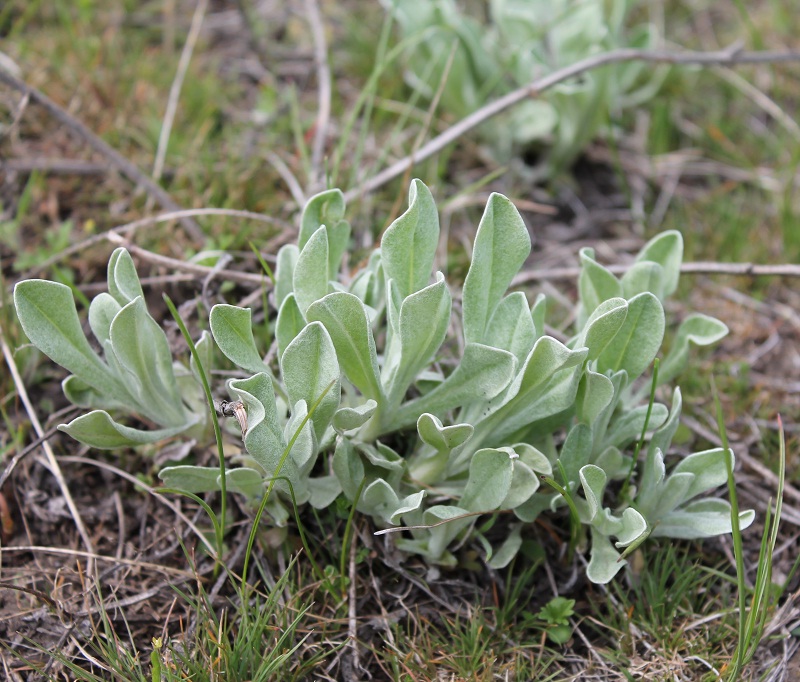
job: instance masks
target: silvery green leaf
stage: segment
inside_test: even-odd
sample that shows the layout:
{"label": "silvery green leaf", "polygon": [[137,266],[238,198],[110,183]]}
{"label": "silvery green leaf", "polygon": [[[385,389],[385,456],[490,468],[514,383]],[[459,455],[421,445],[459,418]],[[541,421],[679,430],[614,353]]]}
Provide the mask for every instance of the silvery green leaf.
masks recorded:
{"label": "silvery green leaf", "polygon": [[729,463],[732,470],[734,465],[734,455],[731,449],[716,448],[691,454],[681,460],[672,471],[672,475],[679,473],[692,473],[695,477],[686,493],[685,500],[689,500],[701,493],[709,491],[727,482],[727,463]]}
{"label": "silvery green leaf", "polygon": [[338,189],[330,189],[319,193],[309,199],[303,210],[298,238],[298,248],[302,250],[322,225],[334,227],[343,219],[346,206],[343,193]]}
{"label": "silvery green leaf", "polygon": [[159,473],[159,477],[167,488],[172,488],[186,492],[198,494],[219,491],[219,485],[220,471],[219,467],[205,467],[189,465],[182,465],[163,468]]}
{"label": "silvery green leaf", "polygon": [[347,249],[350,237],[351,230],[348,222],[343,220],[333,224],[327,224],[326,227],[328,235],[329,252],[328,261],[328,272],[330,277],[334,278],[339,274],[342,264],[342,257]]}
{"label": "silvery green leaf", "polygon": [[614,386],[611,380],[606,376],[587,369],[581,380],[576,398],[576,417],[580,421],[593,427],[596,419],[611,403],[614,397]]}
{"label": "silvery green leaf", "polygon": [[397,428],[414,422],[420,413],[442,414],[451,409],[477,401],[488,401],[500,394],[508,385],[512,379],[516,368],[516,360],[512,353],[480,344],[471,343],[466,345],[461,361],[454,371],[447,379],[425,395],[404,404],[397,410],[396,417],[392,423]]}
{"label": "silvery green leaf", "polygon": [[[615,446],[621,449],[634,441],[639,439],[647,419],[648,405],[643,405],[623,412],[618,418],[612,420],[604,437],[602,447]],[[668,413],[667,407],[659,403],[654,403],[647,425],[648,431],[659,428],[667,419]]]}
{"label": "silvery green leaf", "polygon": [[144,294],[132,259],[128,251],[123,247],[119,247],[110,255],[108,266],[108,282],[109,294],[123,307],[138,297],[144,298]]}
{"label": "silvery green leaf", "polygon": [[369,270],[365,269],[359,272],[354,278],[349,287],[349,292],[358,297],[362,302],[366,302],[370,296],[374,277],[374,273]]}
{"label": "silvery green leaf", "polygon": [[449,451],[465,443],[472,435],[474,428],[471,424],[458,424],[446,426],[434,415],[424,412],[417,421],[417,430],[422,441],[440,451]]}
{"label": "silvery green leaf", "polygon": [[531,397],[538,394],[538,390],[547,384],[548,380],[560,370],[574,367],[581,364],[586,357],[587,353],[586,349],[571,350],[559,341],[549,336],[544,336],[537,340],[519,374],[509,390],[510,401],[514,403],[514,408],[519,411],[529,402]]}
{"label": "silvery green leaf", "polygon": [[109,340],[111,323],[116,315],[121,309],[121,305],[109,294],[104,292],[97,295],[92,301],[90,305],[88,317],[90,326],[95,337],[101,345],[106,341]]}
{"label": "silvery green leaf", "polygon": [[592,528],[591,535],[591,558],[586,570],[587,579],[596,584],[606,584],[612,580],[619,570],[627,564],[626,560],[619,561],[620,555],[607,537]]}
{"label": "silvery green leaf", "polygon": [[609,479],[614,479],[626,477],[630,468],[630,457],[624,457],[618,448],[611,446],[602,450],[594,459],[593,463],[604,471]]}
{"label": "silvery green leaf", "polygon": [[297,246],[293,244],[288,244],[281,247],[278,252],[276,260],[275,279],[275,305],[279,310],[287,296],[294,291],[293,281],[295,268],[299,255],[299,250]]}
{"label": "silvery green leaf", "polygon": [[653,238],[644,246],[637,257],[637,262],[651,261],[660,265],[663,270],[663,297],[670,296],[677,288],[683,255],[683,239],[681,233],[675,230],[671,230],[662,233]]}
{"label": "silvery green leaf", "polygon": [[308,485],[310,493],[309,504],[316,509],[324,509],[330,506],[342,491],[342,487],[338,479],[335,475],[328,475],[308,479]]}
{"label": "silvery green leaf", "polygon": [[339,404],[341,395],[340,371],[334,346],[325,327],[320,322],[311,322],[295,337],[282,354],[280,362],[282,375],[290,403],[294,404],[301,400],[305,401],[307,405],[314,405],[321,398],[312,418],[317,439],[321,440]]}
{"label": "silvery green leaf", "polygon": [[377,408],[377,402],[369,398],[364,404],[357,407],[341,407],[334,412],[332,423],[334,428],[341,433],[359,428],[369,420],[375,412]]}
{"label": "silvery green leaf", "polygon": [[225,304],[217,304],[212,307],[209,316],[210,327],[216,343],[224,355],[236,365],[252,373],[263,372],[267,369],[256,346],[252,328],[251,309]]}
{"label": "silvery green leaf", "polygon": [[642,472],[639,497],[643,499],[649,498],[665,477],[664,452],[668,451],[673,437],[678,427],[682,406],[682,398],[680,390],[677,386],[673,393],[671,410],[668,418],[664,423],[652,436],[649,443],[646,457]]}
{"label": "silvery green leaf", "polygon": [[500,546],[487,561],[489,566],[498,570],[506,567],[517,554],[522,544],[521,529],[522,531],[522,524],[514,524],[506,538]]}
{"label": "silvery green leaf", "polygon": [[536,493],[529,498],[526,502],[516,507],[514,510],[515,515],[522,521],[526,523],[533,523],[543,511],[553,510],[558,500],[563,502],[563,498],[559,493],[553,492]]}
{"label": "silvery green leaf", "polygon": [[516,208],[511,201],[499,194],[493,192],[489,199],[479,225],[473,250],[472,261],[463,285],[463,315],[464,337],[466,342],[488,343],[487,325],[495,309],[500,302],[512,280],[526,260],[531,248],[531,241],[526,227]]}
{"label": "silvery green leaf", "polygon": [[308,474],[315,462],[315,457],[317,450],[317,444],[311,420],[302,423],[308,413],[308,406],[304,400],[300,400],[295,404],[291,417],[284,430],[284,438],[288,444],[294,439],[288,458],[294,463],[301,474]]}
{"label": "silvery green leaf", "polygon": [[178,426],[186,423],[187,419],[177,387],[172,366],[172,356],[165,333],[149,314],[141,297],[137,297],[121,309],[112,322],[110,330],[110,340],[114,355],[122,367],[141,384],[141,395],[137,396],[141,405],[151,419],[164,426]]}
{"label": "silvery green leaf", "polygon": [[727,335],[728,329],[726,325],[717,319],[701,314],[692,314],[682,322],[673,341],[669,352],[660,365],[658,381],[662,384],[671,381],[681,373],[685,367],[689,356],[689,345],[706,346],[717,342]]}
{"label": "silvery green leaf", "polygon": [[618,548],[626,547],[639,540],[645,539],[650,533],[647,522],[641,514],[635,509],[631,507],[627,507],[622,513],[621,528],[614,533],[619,540],[615,543]]}
{"label": "silvery green leaf", "polygon": [[406,297],[401,306],[399,320],[400,359],[387,390],[390,402],[399,403],[416,376],[423,368],[429,365],[445,338],[450,321],[451,301],[450,293],[442,274],[438,273],[437,282]]}
{"label": "silvery green leaf", "polygon": [[528,467],[534,471],[551,476],[553,472],[552,464],[545,454],[533,446],[527,443],[517,443],[512,446],[514,450],[519,456],[519,461],[525,463]]}
{"label": "silvery green leaf", "polygon": [[540,293],[538,294],[532,307],[531,308],[531,316],[534,326],[536,339],[544,335],[545,329],[545,318],[547,307],[547,299],[545,295]]}
{"label": "silvery green leaf", "polygon": [[665,276],[663,269],[658,263],[647,261],[639,261],[629,268],[622,278],[623,294],[627,299],[644,292],[649,292],[656,296],[659,300],[664,300]]}
{"label": "silvery green leaf", "polygon": [[114,421],[108,413],[102,410],[96,410],[80,416],[67,424],[61,424],[57,428],[80,442],[98,449],[112,449],[124,447],[132,447],[152,443],[172,437],[186,430],[196,422],[188,420],[182,424],[173,427],[146,431],[125,426]]}
{"label": "silvery green leaf", "polygon": [[628,378],[627,373],[624,370],[607,375],[611,383],[613,390],[613,394],[610,402],[595,415],[591,422],[592,432],[597,436],[598,446],[608,428],[608,424],[616,412],[617,406],[620,404],[623,391],[628,385]]}
{"label": "silvery green leaf", "polygon": [[357,273],[352,283],[350,292],[357,296],[368,306],[377,310],[381,308],[383,304],[385,289],[384,275],[380,249],[375,249],[370,255],[367,266]]}
{"label": "silvery green leaf", "polygon": [[597,359],[617,335],[628,314],[628,302],[622,298],[613,298],[602,302],[594,310],[589,317],[583,329],[572,345],[573,348],[587,347],[589,351],[587,356],[590,361]]}
{"label": "silvery green leaf", "polygon": [[551,133],[558,123],[559,117],[558,113],[552,105],[542,100],[526,99],[510,110],[510,118],[509,125],[514,140],[519,144],[528,144],[535,140],[540,140],[545,138]]}
{"label": "silvery green leaf", "polygon": [[595,261],[593,249],[587,247],[580,250],[579,255],[581,263],[581,271],[578,282],[582,311],[582,315],[587,318],[601,303],[609,299],[622,297],[623,292],[622,285],[616,277],[604,267]]}
{"label": "silvery green leaf", "polygon": [[[588,517],[585,521],[593,525],[597,521],[603,510],[603,496],[607,482],[607,478],[605,472],[600,468],[594,465],[588,464],[580,468],[579,473],[580,482],[582,486],[588,509]],[[598,528],[602,533],[605,529]],[[603,534],[609,534],[607,531]]]}
{"label": "silvery green leaf", "polygon": [[312,235],[300,252],[293,274],[293,285],[296,301],[300,311],[305,313],[311,304],[323,298],[328,292],[329,273],[328,268],[329,248],[327,231],[323,225]]}
{"label": "silvery green leaf", "polygon": [[394,524],[399,523],[402,516],[412,513],[420,509],[426,493],[425,489],[417,492],[406,496],[398,501],[398,505],[394,512],[390,516],[389,521]]}
{"label": "silvery green leaf", "polygon": [[278,348],[278,357],[280,358],[287,347],[306,325],[306,321],[297,304],[294,293],[290,293],[283,301],[279,309],[276,324],[275,334]]}
{"label": "silvery green leaf", "polygon": [[420,180],[414,179],[409,189],[409,208],[388,227],[381,240],[381,254],[386,280],[395,280],[402,299],[426,287],[429,281],[439,237],[439,225],[438,214],[435,203],[429,189]]}
{"label": "silvery green leaf", "polygon": [[688,472],[682,473],[673,473],[647,497],[639,495],[638,500],[638,508],[653,526],[666,515],[674,510],[687,500],[687,493],[695,478],[694,474]]}
{"label": "silvery green leaf", "polygon": [[383,392],[380,383],[375,344],[366,309],[361,301],[354,295],[342,292],[334,292],[316,302],[308,308],[307,314],[309,321],[319,321],[325,326],[332,340],[340,366],[350,382],[366,397],[381,402]]}
{"label": "silvery green leaf", "polygon": [[367,443],[361,443],[358,448],[368,463],[367,467],[368,473],[384,478],[393,488],[398,489],[402,478],[406,471],[407,467],[405,459],[389,447],[379,442],[374,445]]}
{"label": "silvery green leaf", "polygon": [[590,463],[593,445],[592,432],[591,428],[585,424],[579,423],[572,426],[560,450],[559,461],[564,470],[566,478],[565,484],[578,481],[579,473]]}
{"label": "silvery green leaf", "polygon": [[471,459],[469,469],[469,477],[459,505],[469,511],[490,511],[498,508],[507,496],[510,490],[513,471],[512,457],[507,450],[486,448],[477,451]]}
{"label": "silvery green leaf", "polygon": [[401,505],[397,493],[388,482],[383,479],[377,479],[366,485],[358,504],[358,509],[374,517],[378,517],[385,523],[394,523],[392,519],[398,515],[417,507],[414,507],[397,512]]}
{"label": "silvery green leaf", "polygon": [[274,390],[271,378],[262,372],[247,379],[232,380],[228,383],[230,390],[244,404],[247,414],[248,428],[244,438],[244,443],[248,452],[269,475],[273,475],[286,445],[278,419]]}
{"label": "silvery green leaf", "polygon": [[518,458],[510,460],[513,468],[511,482],[508,493],[499,506],[502,509],[514,509],[524,503],[536,492],[539,487],[539,478],[529,466]]}
{"label": "silvery green leaf", "polygon": [[661,347],[665,324],[664,310],[659,300],[652,293],[646,292],[633,297],[628,303],[628,314],[618,333],[601,354],[598,360],[598,368],[601,372],[625,370],[632,381],[640,376],[652,362]]}
{"label": "silvery green leaf", "polygon": [[116,396],[112,396],[98,391],[74,375],[70,375],[62,381],[62,390],[69,401],[75,405],[93,409],[135,409],[135,407],[122,400],[118,400]]}
{"label": "silvery green leaf", "polygon": [[[658,525],[654,526],[652,535],[658,537],[667,537],[685,539],[692,539],[705,538],[732,532],[730,503],[721,499],[712,498],[693,502],[668,514],[659,521]],[[750,526],[755,518],[755,512],[751,510],[746,510],[739,513],[739,523],[742,530]]]}
{"label": "silvery green leaf", "polygon": [[334,453],[332,466],[335,474],[348,501],[354,501],[365,474],[364,465],[358,452],[349,439],[339,438]]}
{"label": "silvery green leaf", "polygon": [[[386,309],[387,335],[387,346],[395,345],[399,335],[400,321],[400,311],[402,306],[403,300],[396,282],[389,280],[386,284],[386,299],[385,303]],[[392,352],[389,349],[387,353]]]}
{"label": "silvery green leaf", "polygon": [[544,336],[537,340],[522,369],[509,387],[504,404],[495,411],[479,428],[484,430],[493,429],[493,438],[502,438],[514,433],[531,422],[553,415],[569,407],[574,401],[578,386],[581,366],[587,354],[587,349],[572,350],[552,337]]}
{"label": "silvery green leaf", "polygon": [[511,352],[521,364],[525,360],[537,338],[536,330],[530,313],[525,295],[521,292],[513,292],[503,298],[497,306],[489,321],[486,337],[487,344]]}
{"label": "silvery green leaf", "polygon": [[16,283],[14,290],[14,301],[19,321],[26,335],[32,344],[51,359],[101,393],[111,395],[119,395],[121,384],[110,372],[107,366],[90,346],[83,332],[70,288],[63,284],[37,279],[31,279]]}
{"label": "silvery green leaf", "polygon": [[[195,345],[201,365],[206,377],[210,379],[213,362],[213,343],[212,336],[204,329]],[[198,388],[201,384],[200,376],[195,361],[193,354],[190,358],[190,369],[193,377],[196,379]]]}
{"label": "silvery green leaf", "polygon": [[[262,474],[258,471],[254,469],[245,467],[238,468],[226,471],[226,490],[229,492],[238,493],[253,501],[259,501],[266,491],[265,480]],[[216,490],[221,489],[218,484]],[[219,470],[217,469],[218,479],[219,477]]]}
{"label": "silvery green leaf", "polygon": [[474,523],[475,517],[471,516],[463,517],[469,510],[455,506],[435,505],[424,511],[423,520],[424,525],[439,524],[429,529],[430,537],[428,541],[429,558],[434,561],[439,561],[444,555],[447,547],[450,543],[460,532]]}

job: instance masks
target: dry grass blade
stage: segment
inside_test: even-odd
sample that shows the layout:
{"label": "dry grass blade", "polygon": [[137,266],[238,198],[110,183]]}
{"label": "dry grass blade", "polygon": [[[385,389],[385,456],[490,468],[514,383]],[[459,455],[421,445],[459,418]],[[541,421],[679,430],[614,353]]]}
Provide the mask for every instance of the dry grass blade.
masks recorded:
{"label": "dry grass blade", "polygon": [[318,106],[311,160],[311,176],[309,180],[309,194],[313,194],[323,189],[323,169],[322,165],[331,112],[331,95],[332,89],[330,68],[328,58],[328,51],[323,24],[317,0],[306,0],[305,5],[309,24],[314,41],[314,54],[317,73],[318,97]]}
{"label": "dry grass blade", "polygon": [[80,513],[75,503],[54,453],[48,442],[43,438],[45,433],[27,393],[24,383],[19,373],[12,353],[6,342],[2,329],[0,327],[0,343],[4,357],[9,368],[12,378],[21,401],[22,401],[32,425],[38,437],[42,439],[42,445],[50,472],[55,477],[82,541],[88,552],[87,575],[95,576],[94,547]]}
{"label": "dry grass blade", "polygon": [[[176,211],[182,209],[163,188],[146,175],[133,163],[118,152],[90,130],[80,121],[72,116],[43,93],[0,68],[0,81],[24,94],[44,108],[57,120],[83,139],[96,151],[106,158],[126,177],[133,183],[140,185],[166,209]],[[187,217],[180,220],[181,224],[191,239],[198,243],[205,242],[205,236],[196,222]]]}
{"label": "dry grass blade", "polygon": [[199,37],[204,18],[208,7],[208,0],[199,0],[194,13],[191,24],[179,61],[175,76],[169,92],[168,100],[160,134],[152,175],[156,182],[160,180],[163,170],[169,139],[177,109],[180,94],[196,43]]}

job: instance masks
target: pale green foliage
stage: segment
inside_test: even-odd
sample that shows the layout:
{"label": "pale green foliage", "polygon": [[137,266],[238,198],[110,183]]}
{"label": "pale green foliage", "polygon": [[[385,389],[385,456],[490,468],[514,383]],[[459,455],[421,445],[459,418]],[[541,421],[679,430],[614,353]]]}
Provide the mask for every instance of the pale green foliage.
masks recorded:
{"label": "pale green foliage", "polygon": [[[112,253],[108,266],[108,293],[101,293],[92,300],[89,311],[89,324],[101,353],[96,352],[83,333],[71,290],[63,284],[36,279],[19,282],[14,289],[14,300],[19,320],[27,336],[36,347],[71,373],[63,382],[64,393],[73,404],[94,410],[58,427],[74,438],[92,447],[106,449],[147,444],[180,434],[198,437],[208,429],[202,388],[193,365],[189,368],[173,360],[165,333],[147,311],[140,283],[131,257],[123,247]],[[127,413],[153,423],[161,428],[143,431],[114,421],[108,410]],[[211,336],[204,333],[197,345],[205,370],[210,368]]]}
{"label": "pale green foliage", "polygon": [[[325,504],[340,492],[381,525],[415,526],[397,546],[446,565],[455,562],[451,547],[473,529],[478,514],[512,509],[521,523],[512,524],[507,540],[494,549],[479,535],[493,566],[508,564],[520,546],[522,525],[566,503],[562,495],[540,487],[541,476],[555,476],[571,497],[592,544],[589,578],[605,583],[625,564],[618,550],[635,546],[648,536],[701,537],[730,531],[729,506],[719,499],[696,501],[697,496],[724,483],[724,455],[716,451],[689,456],[666,477],[663,458],[678,422],[681,396],[676,389],[672,411],[657,402],[652,408],[647,430],[656,430],[641,471],[641,493],[632,488],[628,499],[609,500],[608,482],[624,480],[631,467],[631,450],[644,428],[648,409],[637,397],[643,376],[661,348],[665,325],[662,299],[676,289],[683,244],[678,232],[665,233],[650,242],[621,281],[595,261],[590,249],[583,249],[577,333],[565,344],[544,333],[544,300],[538,298],[531,310],[523,294],[506,290],[531,251],[528,231],[513,205],[501,195],[491,195],[477,232],[471,264],[461,295],[463,353],[447,376],[432,369],[451,326],[451,292],[442,274],[432,272],[439,231],[437,211],[428,188],[414,180],[409,193],[409,209],[392,224],[362,270],[337,282],[328,247],[335,239],[326,225],[305,224],[338,194],[329,191],[312,199],[303,219],[304,247],[286,246],[279,252],[276,291],[279,362],[286,400],[276,399],[262,373],[263,392],[246,395],[241,381],[230,384],[258,421],[250,430],[263,428],[262,413],[269,414],[271,440],[257,443],[249,434],[244,441],[254,461],[249,470],[271,476],[291,428],[330,381],[338,381],[313,416],[301,455],[292,453],[281,473],[292,481],[298,501]],[[211,312],[212,332],[225,355],[249,370],[258,362],[247,314],[219,305]],[[686,364],[688,344],[712,344],[727,330],[716,320],[696,315],[686,320],[663,363],[674,375]],[[302,478],[318,455],[333,446],[333,454],[324,469],[334,476]],[[399,453],[391,445],[407,443]]]}
{"label": "pale green foliage", "polygon": [[[539,297],[530,308],[523,293],[506,291],[530,253],[530,236],[514,205],[500,194],[491,195],[477,231],[471,262],[461,293],[454,296],[441,273],[433,271],[439,232],[437,211],[429,189],[416,179],[409,190],[409,209],[390,226],[363,268],[351,277],[340,276],[338,264],[349,234],[341,192],[330,190],[311,199],[303,215],[299,246],[287,245],[278,253],[274,295],[279,374],[275,377],[256,349],[249,310],[219,304],[210,311],[211,332],[224,355],[253,376],[228,382],[231,397],[242,402],[247,413],[246,452],[226,474],[226,487],[257,504],[272,480],[275,492],[266,509],[279,525],[288,519],[288,500],[322,509],[341,494],[381,526],[410,526],[397,545],[439,564],[455,564],[454,547],[473,536],[480,542],[492,567],[506,566],[520,549],[525,524],[569,504],[580,549],[591,542],[588,578],[607,583],[625,564],[625,556],[651,535],[698,539],[731,531],[731,511],[727,501],[699,497],[724,483],[732,453],[722,448],[688,455],[668,473],[664,462],[682,410],[680,392],[674,389],[671,408],[641,399],[651,382],[645,375],[660,350],[666,327],[662,301],[677,287],[683,247],[679,232],[666,232],[650,241],[621,280],[595,261],[591,249],[581,250],[580,300],[573,337],[563,342],[545,333],[545,298]],[[89,322],[106,349],[105,363],[88,348],[67,292],[52,283],[36,281],[18,284],[15,299],[24,327],[35,344],[78,376],[84,393],[93,397],[102,389],[106,404],[132,407],[130,387],[142,386],[151,400],[138,410],[155,421],[168,406],[183,410],[178,384],[164,381],[167,364],[161,331],[143,311],[141,292],[129,257],[123,250],[111,258],[108,294],[92,305]],[[720,321],[692,315],[681,325],[662,364],[669,379],[687,364],[689,344],[712,344],[728,331]],[[220,469],[177,465],[160,473],[167,485],[196,493],[220,489]],[[505,540],[495,547],[475,528],[478,516],[504,510],[515,514]],[[632,453],[643,432],[651,433],[643,462],[632,462]],[[130,308],[129,336],[115,340],[120,317]],[[437,361],[450,357],[461,347],[453,369],[442,373]],[[133,365],[133,345],[153,361]],[[461,315],[452,316],[452,298],[460,299]],[[741,513],[741,526],[751,523],[753,512]],[[50,287],[62,298],[51,304]]]}
{"label": "pale green foliage", "polygon": [[[634,0],[493,0],[488,5],[486,24],[464,12],[454,0],[382,0],[408,42],[406,79],[410,86],[431,100],[443,81],[440,107],[446,112],[462,119],[490,100],[594,54],[624,47],[650,49],[657,47],[657,33],[653,24],[643,24],[628,30],[624,24]],[[492,119],[481,130],[503,162],[515,150],[535,142],[547,151],[538,169],[543,176],[553,176],[566,169],[587,144],[600,132],[611,116],[626,108],[640,105],[655,95],[667,70],[633,62],[604,67],[559,84],[534,99],[527,99],[504,116]]]}

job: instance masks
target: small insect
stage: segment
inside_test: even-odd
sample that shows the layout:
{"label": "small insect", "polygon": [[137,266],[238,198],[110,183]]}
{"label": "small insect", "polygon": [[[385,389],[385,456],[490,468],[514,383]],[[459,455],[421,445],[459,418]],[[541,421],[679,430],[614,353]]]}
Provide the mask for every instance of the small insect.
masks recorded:
{"label": "small insect", "polygon": [[246,410],[242,401],[231,401],[223,400],[219,402],[217,410],[220,415],[227,417],[235,417],[242,431],[242,438],[244,438],[248,428],[247,421],[247,415]]}

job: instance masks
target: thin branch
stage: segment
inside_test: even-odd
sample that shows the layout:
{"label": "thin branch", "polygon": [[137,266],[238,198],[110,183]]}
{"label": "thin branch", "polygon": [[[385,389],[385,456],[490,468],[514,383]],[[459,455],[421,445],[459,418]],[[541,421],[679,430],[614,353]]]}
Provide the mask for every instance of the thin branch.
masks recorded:
{"label": "thin branch", "polygon": [[193,216],[220,216],[250,219],[268,223],[279,227],[284,231],[289,231],[294,228],[285,222],[267,215],[253,212],[233,209],[215,208],[201,208],[197,209],[186,209],[143,218],[114,228],[76,243],[33,267],[25,273],[28,278],[42,272],[52,265],[75,253],[80,252],[93,245],[105,241],[114,241],[112,235],[124,235],[128,238],[141,227]]}
{"label": "thin branch", "polygon": [[166,109],[159,138],[152,176],[154,181],[158,182],[162,175],[169,140],[176,113],[181,91],[194,49],[198,40],[208,4],[208,0],[198,0],[187,37],[184,45],[170,90]]}
{"label": "thin branch", "polygon": [[[681,274],[695,274],[749,276],[800,277],[800,264],[768,264],[703,262],[684,262],[681,267]],[[578,267],[564,267],[550,269],[532,270],[521,273],[512,280],[512,287],[535,281],[544,281],[574,279],[580,275],[582,269]],[[614,274],[625,274],[631,265],[611,265],[604,267]]]}
{"label": "thin branch", "polygon": [[[41,106],[60,123],[66,126],[85,141],[97,152],[104,156],[124,176],[137,185],[141,185],[164,209],[178,211],[182,209],[163,188],[146,175],[134,164],[87,128],[82,122],[72,116],[43,93],[0,68],[0,81],[24,94]],[[199,244],[205,242],[205,236],[197,223],[189,218],[182,218],[181,223],[188,236]]]}
{"label": "thin branch", "polygon": [[331,111],[331,97],[332,89],[330,68],[328,58],[328,51],[323,24],[317,0],[306,0],[305,4],[309,23],[314,41],[314,54],[317,73],[318,95],[318,106],[311,160],[311,177],[309,178],[310,194],[320,191],[324,180],[322,164],[328,130]]}
{"label": "thin branch", "polygon": [[266,160],[271,164],[286,183],[294,200],[299,208],[305,207],[306,198],[298,180],[283,160],[275,153],[271,151],[266,151],[265,156]]}
{"label": "thin branch", "polygon": [[213,267],[203,266],[157,254],[132,244],[126,239],[115,233],[109,233],[106,238],[111,242],[123,246],[132,254],[137,256],[146,261],[158,264],[174,270],[192,273],[201,277],[206,277],[213,275],[244,284],[251,284],[255,286],[271,287],[271,281],[262,274],[253,274],[225,269],[217,270]]}
{"label": "thin branch", "polygon": [[543,92],[568,79],[608,64],[636,61],[657,63],[693,65],[730,65],[800,61],[800,51],[778,52],[769,51],[751,52],[742,51],[737,45],[720,51],[700,52],[688,51],[684,52],[654,51],[625,48],[591,56],[529,83],[497,99],[466,117],[430,141],[416,152],[398,161],[363,184],[345,193],[346,200],[350,201],[374,190],[401,175],[411,166],[432,156],[474,128],[525,99],[538,97]]}
{"label": "thin branch", "polygon": [[92,162],[78,159],[39,157],[8,159],[0,162],[0,171],[23,173],[39,172],[72,175],[94,175],[107,173],[109,169],[108,164]]}

